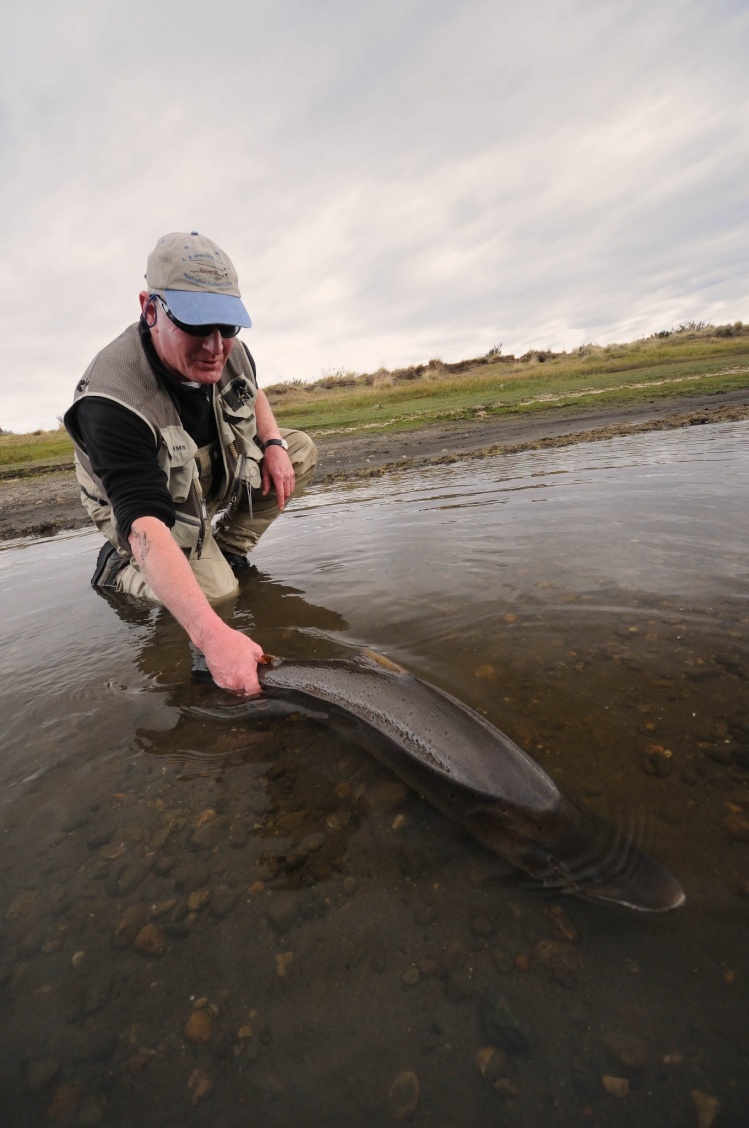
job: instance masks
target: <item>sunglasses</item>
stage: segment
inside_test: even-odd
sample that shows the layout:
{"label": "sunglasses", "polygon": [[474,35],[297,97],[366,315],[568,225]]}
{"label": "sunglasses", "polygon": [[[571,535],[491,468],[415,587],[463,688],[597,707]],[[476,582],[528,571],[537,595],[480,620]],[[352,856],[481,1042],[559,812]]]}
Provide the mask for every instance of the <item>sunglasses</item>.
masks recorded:
{"label": "sunglasses", "polygon": [[160,296],[155,295],[171,322],[179,329],[190,336],[199,337],[207,337],[217,330],[223,339],[230,339],[236,337],[240,330],[240,326],[216,324],[198,325],[189,325],[182,322],[175,317],[164,300]]}

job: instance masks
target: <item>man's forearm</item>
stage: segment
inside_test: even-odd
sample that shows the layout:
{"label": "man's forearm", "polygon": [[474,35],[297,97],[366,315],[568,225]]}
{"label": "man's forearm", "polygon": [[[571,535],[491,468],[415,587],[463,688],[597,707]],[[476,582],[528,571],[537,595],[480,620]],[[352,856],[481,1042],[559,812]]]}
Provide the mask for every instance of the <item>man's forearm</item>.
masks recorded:
{"label": "man's forearm", "polygon": [[158,598],[184,628],[197,647],[203,648],[201,640],[206,630],[210,630],[213,620],[218,618],[198,584],[191,570],[187,559],[173,538],[168,527],[155,517],[140,517],[133,522],[129,541],[134,557],[148,584]]}
{"label": "man's forearm", "polygon": [[203,652],[209,669],[218,685],[237,692],[258,693],[257,664],[262,658],[262,650],[252,639],[228,626],[214,611],[193,574],[188,561],[173,538],[167,526],[154,517],[139,517],[133,523],[129,541],[134,558],[152,591],[186,631],[192,642]]}

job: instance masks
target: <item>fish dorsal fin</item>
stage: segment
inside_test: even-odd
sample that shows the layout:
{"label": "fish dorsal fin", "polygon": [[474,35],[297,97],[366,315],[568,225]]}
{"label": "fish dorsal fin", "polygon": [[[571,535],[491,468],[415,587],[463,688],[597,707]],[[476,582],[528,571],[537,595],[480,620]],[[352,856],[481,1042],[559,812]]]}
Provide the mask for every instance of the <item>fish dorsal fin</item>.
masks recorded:
{"label": "fish dorsal fin", "polygon": [[356,664],[367,669],[384,672],[400,677],[405,677],[410,676],[404,668],[386,657],[374,651],[368,649],[364,649],[356,654],[353,659]]}

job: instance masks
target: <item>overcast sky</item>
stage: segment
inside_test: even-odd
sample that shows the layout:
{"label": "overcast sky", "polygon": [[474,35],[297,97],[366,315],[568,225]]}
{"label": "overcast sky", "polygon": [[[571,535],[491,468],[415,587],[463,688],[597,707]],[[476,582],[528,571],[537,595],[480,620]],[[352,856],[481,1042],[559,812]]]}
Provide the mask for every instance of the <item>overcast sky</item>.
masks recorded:
{"label": "overcast sky", "polygon": [[359,371],[480,355],[501,343],[504,353],[634,338],[688,320],[749,321],[749,0],[359,0],[4,0],[0,17],[5,63],[0,73],[2,395],[0,425],[15,431],[54,427],[90,358],[135,318],[147,255],[163,232],[196,229],[216,240],[234,260],[254,327],[245,333],[264,384],[341,368]]}

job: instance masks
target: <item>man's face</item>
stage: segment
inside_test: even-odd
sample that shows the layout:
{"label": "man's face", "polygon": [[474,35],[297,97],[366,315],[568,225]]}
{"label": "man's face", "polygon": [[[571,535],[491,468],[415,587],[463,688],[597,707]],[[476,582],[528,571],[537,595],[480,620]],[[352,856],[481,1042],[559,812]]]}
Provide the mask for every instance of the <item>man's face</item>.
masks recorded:
{"label": "man's face", "polygon": [[[150,304],[147,320],[150,326],[155,313],[156,321],[151,327],[151,339],[158,355],[169,372],[186,380],[207,385],[218,383],[227,359],[234,345],[236,338],[223,339],[217,329],[205,337],[192,336],[180,329],[169,319],[160,303],[156,301]],[[149,295],[145,291],[140,294],[141,309],[145,311]]]}

